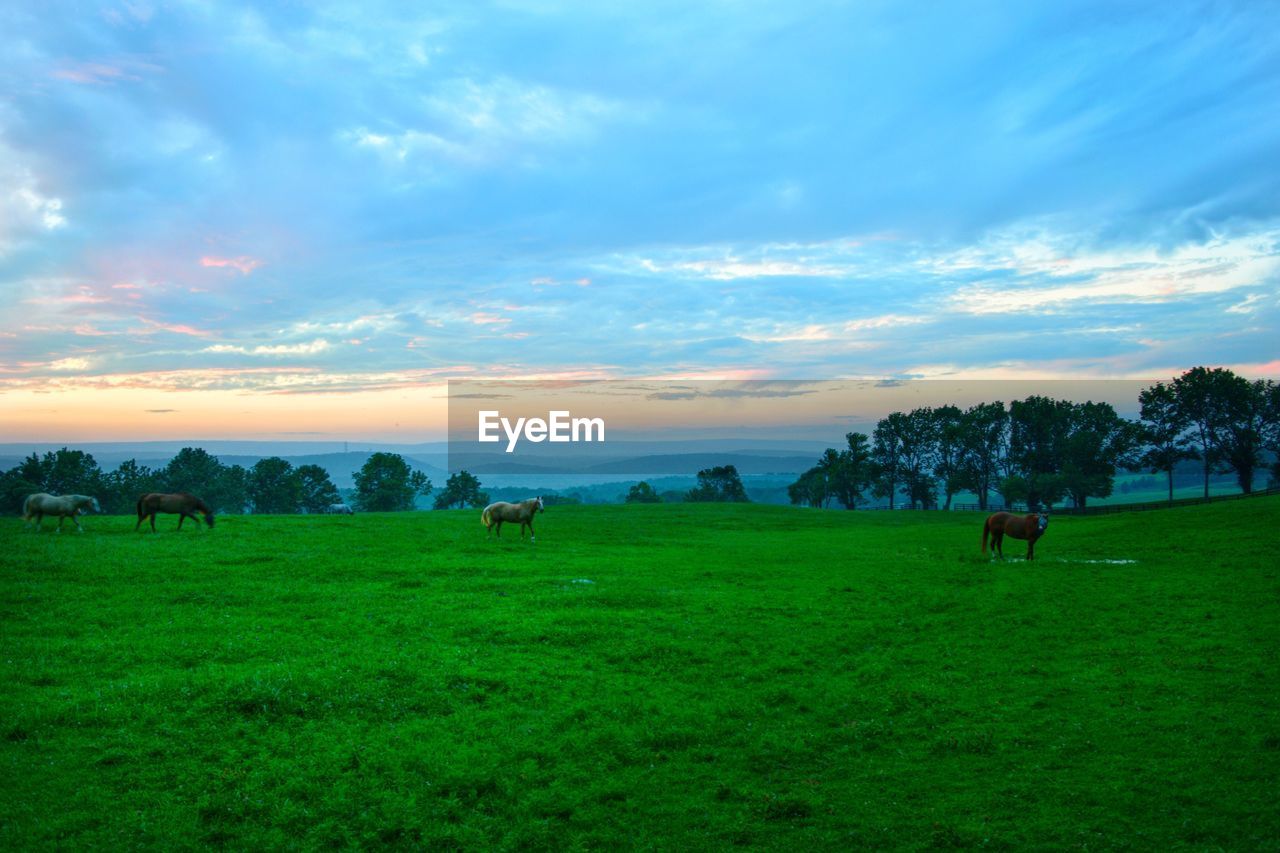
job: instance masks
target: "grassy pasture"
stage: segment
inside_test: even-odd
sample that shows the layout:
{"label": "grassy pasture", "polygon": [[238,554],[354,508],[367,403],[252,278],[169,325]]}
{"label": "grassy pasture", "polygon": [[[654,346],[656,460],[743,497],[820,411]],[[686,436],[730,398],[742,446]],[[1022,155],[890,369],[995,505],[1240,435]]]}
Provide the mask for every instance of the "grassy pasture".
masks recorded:
{"label": "grassy pasture", "polygon": [[557,506],[538,518],[538,543],[487,540],[476,511],[315,517],[223,517],[214,531],[173,530],[176,518],[160,519],[160,534],[134,533],[132,519],[89,516],[86,533],[26,534],[16,518],[0,522],[0,848],[228,845],[237,848],[394,845],[523,848],[815,848],[960,846],[1185,849],[1280,848],[1280,812],[1274,803],[1280,757],[1280,499],[1095,518],[1056,518],[1029,565],[1021,542],[1007,542],[1005,563],[978,559],[981,516],[962,513],[838,513],[763,506]]}

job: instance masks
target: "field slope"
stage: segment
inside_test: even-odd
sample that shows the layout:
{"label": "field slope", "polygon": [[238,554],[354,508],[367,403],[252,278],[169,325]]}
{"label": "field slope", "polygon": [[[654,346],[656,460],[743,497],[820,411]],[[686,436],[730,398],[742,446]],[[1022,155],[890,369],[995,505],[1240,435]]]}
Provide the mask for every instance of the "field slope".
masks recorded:
{"label": "field slope", "polygon": [[134,534],[130,518],[88,517],[86,534],[27,534],[15,518],[0,521],[0,848],[230,845],[237,848],[361,845],[499,847],[817,848],[954,846],[1195,848],[1277,848],[1280,818],[1274,799],[1280,762],[1280,499],[1095,518],[1056,518],[1029,565],[1012,542],[1005,563],[978,560],[980,516],[961,513],[840,513],[757,506],[555,507],[539,518],[538,543],[487,540],[475,512],[309,517],[223,517],[216,529]]}

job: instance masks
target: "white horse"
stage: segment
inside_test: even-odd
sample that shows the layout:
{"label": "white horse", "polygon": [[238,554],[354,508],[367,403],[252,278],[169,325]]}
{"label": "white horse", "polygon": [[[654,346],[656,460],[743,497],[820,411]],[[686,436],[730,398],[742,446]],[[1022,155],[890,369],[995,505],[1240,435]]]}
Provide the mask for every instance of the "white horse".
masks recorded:
{"label": "white horse", "polygon": [[499,539],[502,522],[519,522],[521,526],[521,538],[523,539],[525,526],[528,526],[530,533],[530,542],[535,541],[533,525],[533,518],[536,513],[545,511],[543,500],[540,496],[517,503],[495,502],[485,507],[482,513],[482,524],[491,532],[495,527]]}
{"label": "white horse", "polygon": [[37,532],[41,529],[43,517],[47,515],[59,517],[59,523],[55,532],[59,533],[66,518],[71,517],[78,531],[84,532],[77,517],[91,509],[96,512],[100,512],[101,508],[96,498],[82,495],[74,495],[54,496],[47,493],[34,493],[25,499],[23,507],[23,520],[28,524],[34,519]]}
{"label": "white horse", "polygon": [[327,510],[329,514],[351,515],[355,514],[351,507],[344,503],[336,503],[329,506]]}

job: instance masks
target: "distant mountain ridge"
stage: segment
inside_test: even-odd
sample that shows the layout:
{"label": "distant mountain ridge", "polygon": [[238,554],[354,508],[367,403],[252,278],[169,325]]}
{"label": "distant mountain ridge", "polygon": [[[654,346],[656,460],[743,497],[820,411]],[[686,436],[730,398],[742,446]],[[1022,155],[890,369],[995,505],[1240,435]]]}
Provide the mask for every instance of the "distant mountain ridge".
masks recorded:
{"label": "distant mountain ridge", "polygon": [[[813,465],[826,446],[808,441],[727,438],[660,441],[613,441],[583,448],[571,456],[525,457],[508,463],[490,456],[472,460],[483,465],[482,481],[494,485],[527,482],[529,477],[569,477],[578,482],[602,482],[619,477],[630,479],[665,476],[693,476],[700,469],[721,465],[734,464],[742,475],[797,474]],[[250,468],[262,458],[277,456],[296,466],[314,464],[324,468],[339,488],[353,488],[353,476],[374,452],[397,452],[440,487],[448,479],[449,459],[447,442],[408,444],[361,443],[360,450],[349,447],[344,453],[342,442],[193,440],[148,442],[0,443],[0,471],[13,467],[32,452],[40,454],[68,447],[92,454],[103,470],[111,470],[130,458],[155,469],[163,466],[184,447],[201,447],[224,462]],[[455,457],[453,466],[466,468],[468,460]]]}

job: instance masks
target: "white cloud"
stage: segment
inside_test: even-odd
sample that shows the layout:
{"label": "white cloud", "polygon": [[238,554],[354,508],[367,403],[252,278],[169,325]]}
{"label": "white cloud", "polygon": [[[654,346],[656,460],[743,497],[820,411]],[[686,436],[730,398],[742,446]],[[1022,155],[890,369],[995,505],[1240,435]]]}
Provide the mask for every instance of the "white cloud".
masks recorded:
{"label": "white cloud", "polygon": [[422,100],[422,114],[407,127],[386,131],[360,127],[346,131],[340,136],[357,147],[376,151],[390,163],[414,163],[429,170],[441,161],[473,168],[500,163],[514,163],[524,166],[536,164],[538,152],[545,148],[593,140],[604,125],[621,119],[642,117],[646,110],[590,94],[525,83],[508,77],[501,77],[482,82],[467,78],[449,80]]}
{"label": "white cloud", "polygon": [[0,253],[18,241],[31,238],[43,232],[50,232],[64,227],[67,223],[62,199],[42,192],[37,178],[30,168],[17,163],[17,154],[0,143]]}
{"label": "white cloud", "polygon": [[68,357],[51,362],[46,365],[47,369],[57,371],[80,371],[88,369],[91,365],[90,361],[84,358]]}
{"label": "white cloud", "polygon": [[664,262],[646,258],[640,261],[641,266],[648,272],[660,274],[679,274],[720,281],[728,281],[747,278],[783,277],[838,277],[845,271],[839,266],[800,260],[760,260],[750,261],[730,256],[720,259]]}
{"label": "white cloud", "polygon": [[203,348],[201,352],[220,354],[265,355],[263,356],[282,355],[314,355],[330,349],[331,345],[326,339],[316,339],[310,342],[294,344],[264,345],[249,347],[237,345],[219,344]]}
{"label": "white cloud", "polygon": [[774,325],[763,333],[750,332],[743,335],[745,339],[757,342],[782,343],[836,341],[846,344],[853,344],[856,333],[915,325],[930,322],[935,318],[921,315],[886,314],[873,317],[862,318],[839,323],[792,325]]}
{"label": "white cloud", "polygon": [[923,260],[920,265],[937,272],[959,271],[1015,276],[1009,281],[979,283],[959,289],[947,300],[951,309],[973,314],[992,314],[1054,311],[1075,302],[1132,303],[1160,303],[1255,286],[1272,279],[1280,270],[1279,229],[1241,236],[1217,238],[1203,243],[1189,243],[1165,254],[1150,246],[1102,251],[1074,250],[1068,239],[1041,234],[1022,241],[1009,241],[1006,235],[999,235],[991,241],[959,252]]}
{"label": "white cloud", "polygon": [[1254,312],[1259,307],[1258,303],[1262,302],[1264,298],[1262,294],[1249,294],[1240,302],[1225,309],[1229,313],[1246,315]]}

